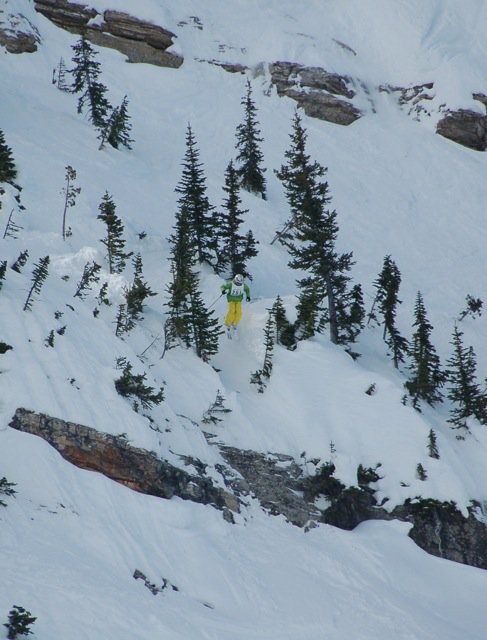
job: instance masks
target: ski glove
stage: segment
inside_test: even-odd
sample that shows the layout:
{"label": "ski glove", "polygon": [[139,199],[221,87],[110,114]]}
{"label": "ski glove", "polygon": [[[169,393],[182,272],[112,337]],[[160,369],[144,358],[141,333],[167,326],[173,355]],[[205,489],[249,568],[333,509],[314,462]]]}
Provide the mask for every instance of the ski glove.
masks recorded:
{"label": "ski glove", "polygon": [[252,301],[251,300],[250,296],[247,296],[246,301],[248,302]]}

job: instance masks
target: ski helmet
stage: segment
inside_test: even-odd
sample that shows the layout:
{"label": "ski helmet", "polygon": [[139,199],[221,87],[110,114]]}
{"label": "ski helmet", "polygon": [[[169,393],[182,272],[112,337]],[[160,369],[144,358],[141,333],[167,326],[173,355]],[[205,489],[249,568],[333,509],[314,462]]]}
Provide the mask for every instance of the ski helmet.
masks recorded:
{"label": "ski helmet", "polygon": [[236,285],[241,285],[243,282],[243,277],[241,274],[237,274],[234,276],[234,280],[233,280]]}

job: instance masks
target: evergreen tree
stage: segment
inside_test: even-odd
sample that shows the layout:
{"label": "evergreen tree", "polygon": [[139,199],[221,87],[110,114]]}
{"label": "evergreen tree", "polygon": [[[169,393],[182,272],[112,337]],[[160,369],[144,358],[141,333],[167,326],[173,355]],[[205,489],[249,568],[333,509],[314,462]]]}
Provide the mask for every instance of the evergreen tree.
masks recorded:
{"label": "evergreen tree", "polygon": [[411,360],[409,367],[412,377],[404,384],[411,397],[413,407],[419,410],[419,403],[422,399],[432,406],[443,399],[440,389],[444,382],[445,377],[440,368],[440,360],[433,345],[431,344],[430,337],[433,328],[426,316],[426,311],[421,293],[418,291],[415,306],[415,320],[413,326],[416,327],[408,353]]}
{"label": "evergreen tree", "polygon": [[117,392],[124,397],[131,397],[136,398],[133,403],[133,407],[137,412],[140,401],[142,408],[146,410],[151,409],[153,405],[159,405],[164,399],[164,393],[162,388],[156,393],[154,387],[148,386],[146,382],[147,377],[145,373],[141,374],[134,374],[132,364],[122,357],[117,360],[117,368],[122,370],[122,375],[114,382]]}
{"label": "evergreen tree", "polygon": [[91,290],[91,285],[98,282],[100,278],[99,273],[102,267],[94,261],[91,263],[86,263],[84,267],[82,275],[80,281],[77,285],[76,291],[72,297],[78,297],[82,299],[87,295],[87,291]]}
{"label": "evergreen tree", "polygon": [[4,626],[7,627],[7,640],[18,640],[19,636],[26,636],[32,634],[30,627],[36,620],[37,618],[32,616],[31,613],[22,607],[15,605],[10,611],[8,621]]}
{"label": "evergreen tree", "polygon": [[432,458],[437,459],[441,458],[440,457],[437,444],[437,439],[436,435],[431,428],[428,435],[428,446],[427,444],[428,451],[428,455]]}
{"label": "evergreen tree", "polygon": [[3,238],[9,237],[17,239],[18,238],[17,233],[24,228],[13,221],[14,208],[12,211],[10,212],[8,220],[4,231]]}
{"label": "evergreen tree", "polygon": [[26,250],[20,253],[20,254],[13,264],[12,263],[11,269],[17,272],[17,273],[21,273],[22,268],[24,267],[28,259],[29,255],[28,250]]}
{"label": "evergreen tree", "polygon": [[238,167],[237,172],[242,188],[248,191],[260,195],[265,201],[266,197],[266,183],[264,175],[266,169],[261,167],[263,160],[263,155],[259,146],[262,141],[256,115],[257,110],[252,99],[252,90],[250,81],[247,79],[247,89],[246,96],[242,98],[241,103],[244,107],[244,121],[237,128],[236,139],[237,137],[236,148],[238,151],[237,159]]}
{"label": "evergreen tree", "polygon": [[125,240],[123,239],[124,225],[120,219],[116,214],[116,206],[108,192],[105,193],[99,206],[100,214],[96,217],[104,222],[106,226],[107,234],[101,241],[106,247],[110,273],[121,273],[125,267],[127,259],[132,256],[132,252],[125,252]]}
{"label": "evergreen tree", "polygon": [[462,338],[463,334],[455,324],[451,343],[453,347],[453,354],[447,362],[447,379],[449,383],[448,397],[453,404],[448,422],[454,425],[454,428],[468,428],[466,422],[469,417],[476,417],[481,423],[485,423],[485,399],[476,378],[476,371],[477,365],[475,352],[472,347],[466,348],[463,344]]}
{"label": "evergreen tree", "polygon": [[198,278],[196,274],[192,274],[189,289],[189,298],[190,302],[189,311],[192,330],[191,343],[195,350],[197,356],[208,363],[210,357],[218,352],[218,347],[219,337],[223,332],[213,312],[208,310],[203,301],[201,293],[198,287]]}
{"label": "evergreen tree", "polygon": [[0,290],[2,289],[6,274],[7,268],[7,261],[5,260],[0,262]]}
{"label": "evergreen tree", "polygon": [[294,117],[290,148],[286,153],[287,163],[275,174],[283,182],[291,211],[291,217],[278,235],[280,242],[286,246],[291,257],[289,267],[308,274],[296,281],[300,290],[297,308],[296,335],[300,339],[305,339],[323,331],[328,324],[332,343],[336,344],[349,342],[350,315],[348,311],[352,300],[352,293],[348,290],[349,272],[352,265],[352,253],[338,254],[334,248],[338,230],[336,210],[331,212],[326,208],[331,200],[328,191],[328,183],[323,180],[326,169],[317,162],[311,162],[306,152],[306,140],[307,136],[297,112]]}
{"label": "evergreen tree", "polygon": [[134,257],[132,261],[134,269],[134,278],[131,286],[126,289],[125,294],[127,314],[134,322],[142,319],[142,315],[144,303],[147,297],[155,296],[158,293],[153,292],[143,279],[143,265],[140,253],[137,253]]}
{"label": "evergreen tree", "polygon": [[6,143],[4,134],[2,130],[0,130],[0,183],[3,182],[13,184],[17,176],[17,171],[10,147]]}
{"label": "evergreen tree", "polygon": [[395,323],[397,307],[401,302],[398,297],[398,294],[401,281],[401,275],[397,266],[390,255],[385,256],[382,270],[374,284],[377,290],[376,297],[371,311],[368,317],[375,319],[374,310],[376,303],[383,318],[383,338],[391,351],[394,365],[397,369],[400,362],[404,362],[404,356],[408,348],[408,343],[406,339],[402,337]]}
{"label": "evergreen tree", "polygon": [[44,258],[40,259],[39,263],[34,267],[32,275],[32,285],[30,289],[25,303],[23,309],[24,311],[29,309],[30,310],[32,306],[33,298],[32,300],[34,294],[39,294],[43,284],[46,279],[48,275],[48,268],[50,260],[49,256],[45,256]]}
{"label": "evergreen tree", "polygon": [[[9,482],[5,476],[0,479],[0,494],[9,497],[15,496],[16,492],[13,488],[17,484]],[[0,506],[7,507],[7,503],[0,499]],[[4,344],[6,343],[1,343]]]}
{"label": "evergreen tree", "polygon": [[239,194],[239,183],[237,173],[231,161],[226,169],[224,190],[227,195],[223,203],[224,212],[221,214],[218,235],[219,242],[217,270],[225,273],[227,277],[233,277],[234,274],[239,273],[246,277],[251,278],[246,266],[247,261],[257,255],[256,243],[251,230],[245,235],[239,234],[239,228],[243,221],[243,216],[249,211],[240,209],[241,201]]}
{"label": "evergreen tree", "polygon": [[130,121],[130,117],[128,113],[128,100],[126,95],[120,106],[113,109],[112,113],[107,120],[105,125],[101,131],[99,136],[100,142],[100,149],[102,149],[107,141],[113,147],[117,149],[122,146],[130,150],[133,141],[130,137],[131,126]]}
{"label": "evergreen tree", "polygon": [[262,369],[258,370],[251,375],[250,382],[257,385],[258,391],[259,393],[263,393],[271,376],[273,365],[273,352],[275,341],[276,325],[275,317],[272,308],[269,312],[264,331],[264,339],[265,349],[264,360]]}
{"label": "evergreen tree", "polygon": [[202,418],[202,422],[205,424],[217,424],[223,421],[219,416],[219,414],[226,414],[231,412],[231,409],[226,408],[224,402],[225,398],[218,389],[215,400],[205,412]]}
{"label": "evergreen tree", "polygon": [[196,252],[197,260],[201,263],[213,264],[217,248],[218,217],[208,200],[206,193],[206,181],[199,158],[199,152],[190,125],[188,125],[186,137],[186,151],[182,166],[182,176],[175,190],[180,195],[178,200],[179,216],[186,221],[189,228],[192,243]]}
{"label": "evergreen tree", "polygon": [[71,235],[70,229],[66,230],[66,221],[67,209],[74,206],[76,202],[76,198],[81,191],[81,187],[75,187],[74,182],[77,176],[75,169],[69,165],[66,166],[65,185],[62,190],[65,197],[64,202],[64,206],[62,222],[62,231],[63,241],[66,237],[66,235]]}
{"label": "evergreen tree", "polygon": [[286,312],[280,295],[278,295],[272,307],[272,313],[275,321],[276,329],[276,343],[293,351],[296,347],[296,340],[294,332],[294,326],[287,318]]}
{"label": "evergreen tree", "polygon": [[61,57],[57,67],[53,71],[53,75],[52,82],[56,85],[58,89],[64,92],[71,92],[71,88],[69,86],[67,82],[66,75],[67,71],[64,59]]}
{"label": "evergreen tree", "polygon": [[97,54],[88,41],[82,36],[78,42],[72,46],[74,53],[72,60],[75,66],[70,72],[73,76],[72,92],[81,94],[78,100],[77,112],[81,114],[87,105],[88,111],[89,119],[96,128],[103,129],[106,121],[107,115],[111,107],[108,100],[105,95],[108,89],[98,80],[101,72],[100,63],[94,59]]}
{"label": "evergreen tree", "polygon": [[166,340],[167,348],[171,348],[179,339],[185,346],[190,347],[190,316],[189,312],[190,300],[190,292],[194,268],[196,260],[194,246],[194,241],[188,217],[188,210],[184,207],[177,211],[173,234],[169,237],[171,266],[170,270],[172,280],[167,289],[169,300],[167,304],[169,311],[169,316],[166,328]]}

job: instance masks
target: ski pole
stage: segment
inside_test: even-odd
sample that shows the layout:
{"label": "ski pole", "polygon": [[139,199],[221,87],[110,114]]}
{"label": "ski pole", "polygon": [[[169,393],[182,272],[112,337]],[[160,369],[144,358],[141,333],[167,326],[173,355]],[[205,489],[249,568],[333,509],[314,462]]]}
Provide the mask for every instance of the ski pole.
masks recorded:
{"label": "ski pole", "polygon": [[224,292],[223,292],[208,306],[208,310],[212,308],[216,303],[224,294]]}

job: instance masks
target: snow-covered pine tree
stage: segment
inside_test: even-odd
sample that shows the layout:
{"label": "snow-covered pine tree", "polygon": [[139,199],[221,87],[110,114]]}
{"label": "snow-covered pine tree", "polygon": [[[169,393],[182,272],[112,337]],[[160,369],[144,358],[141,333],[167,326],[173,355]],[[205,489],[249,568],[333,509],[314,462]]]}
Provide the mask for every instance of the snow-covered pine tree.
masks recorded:
{"label": "snow-covered pine tree", "polygon": [[41,258],[34,268],[32,274],[32,284],[23,308],[24,311],[32,309],[33,297],[34,294],[38,295],[48,275],[48,269],[50,261],[50,256],[46,256]]}
{"label": "snow-covered pine tree", "polygon": [[99,206],[100,214],[96,217],[106,224],[107,235],[101,241],[106,247],[110,273],[121,273],[124,269],[126,264],[126,260],[132,256],[134,252],[125,252],[125,241],[123,237],[124,226],[120,218],[116,214],[116,206],[111,196],[106,191]]}
{"label": "snow-covered pine tree", "polygon": [[16,239],[18,238],[18,233],[24,228],[17,224],[13,219],[14,210],[13,208],[9,215],[9,217],[3,235],[3,239],[10,237]]}
{"label": "snow-covered pine tree", "polygon": [[223,189],[227,195],[223,202],[223,211],[220,215],[220,222],[218,232],[218,260],[216,269],[220,273],[224,273],[228,277],[233,277],[234,274],[239,273],[246,277],[251,277],[247,269],[247,261],[257,255],[256,243],[251,230],[245,235],[239,234],[239,228],[243,221],[243,216],[249,211],[241,209],[241,201],[239,193],[239,182],[237,172],[230,160],[225,173],[225,183]]}
{"label": "snow-covered pine tree", "polygon": [[5,260],[1,262],[0,263],[0,290],[2,289],[4,282],[6,274],[7,268],[7,261]]}
{"label": "snow-covered pine tree", "polygon": [[15,605],[9,612],[8,623],[3,624],[7,629],[7,640],[18,640],[19,636],[26,636],[32,634],[30,627],[35,622],[37,618],[24,608],[20,606]]}
{"label": "snow-covered pine tree", "polygon": [[75,187],[74,182],[77,176],[76,171],[71,165],[66,166],[65,181],[65,185],[62,190],[64,197],[64,205],[62,221],[62,236],[65,241],[66,235],[70,234],[70,230],[66,231],[66,221],[67,209],[74,206],[76,202],[76,198],[81,191],[81,187]]}
{"label": "snow-covered pine tree", "polygon": [[427,446],[428,450],[428,454],[431,458],[438,459],[440,458],[439,452],[437,444],[437,438],[435,432],[431,428],[428,435],[428,444]]}
{"label": "snow-covered pine tree", "polygon": [[394,365],[397,369],[400,362],[404,362],[405,357],[408,347],[408,343],[406,339],[402,337],[395,323],[397,307],[402,301],[398,299],[398,294],[401,281],[401,275],[396,264],[392,259],[390,255],[386,255],[384,259],[382,270],[374,284],[377,290],[376,296],[369,317],[375,319],[374,312],[375,305],[377,305],[383,319],[383,338],[391,351]]}
{"label": "snow-covered pine tree", "polygon": [[482,423],[486,423],[485,408],[485,394],[483,394],[477,381],[477,361],[473,347],[465,347],[462,340],[463,334],[455,324],[452,339],[453,353],[447,361],[447,369],[446,374],[449,385],[447,395],[453,404],[448,421],[455,428],[468,428],[466,421],[469,417],[475,417]]}
{"label": "snow-covered pine tree", "polygon": [[273,365],[273,351],[275,342],[276,330],[276,320],[273,311],[274,306],[269,312],[265,327],[264,328],[264,341],[265,347],[264,360],[262,369],[255,371],[250,378],[250,382],[257,385],[257,389],[259,393],[263,393],[271,376]]}
{"label": "snow-covered pine tree", "polygon": [[217,242],[217,236],[219,220],[214,208],[209,202],[206,192],[206,180],[201,163],[199,161],[199,151],[196,146],[195,139],[190,125],[188,124],[186,136],[186,150],[182,166],[182,176],[175,190],[179,195],[178,202],[179,212],[186,220],[190,230],[197,258],[200,263],[214,264],[216,260]]}
{"label": "snow-covered pine tree", "polygon": [[58,89],[64,92],[71,92],[71,89],[67,82],[66,75],[67,71],[64,59],[61,57],[59,61],[58,65],[53,71],[53,84],[57,84],[56,85]]}
{"label": "snow-covered pine tree", "polygon": [[311,162],[306,152],[306,132],[302,125],[300,115],[296,112],[294,117],[290,148],[286,153],[287,163],[275,174],[283,182],[291,211],[291,217],[278,235],[280,242],[286,246],[291,257],[289,267],[308,274],[297,281],[300,291],[297,309],[296,334],[299,339],[305,339],[323,331],[325,326],[329,327],[330,339],[334,344],[347,343],[350,339],[349,331],[343,329],[349,325],[348,310],[350,306],[352,294],[348,288],[350,277],[348,273],[353,265],[352,253],[338,254],[335,249],[338,228],[336,211],[328,211],[327,206],[331,200],[328,191],[328,184],[323,178],[327,170],[317,162]]}
{"label": "snow-covered pine tree", "polygon": [[203,297],[199,288],[199,280],[197,274],[192,273],[189,289],[189,297],[190,303],[189,310],[192,329],[191,342],[195,350],[197,356],[206,362],[214,355],[218,352],[219,337],[223,332],[218,321],[214,316],[214,312],[208,310],[203,301]]}
{"label": "snow-covered pine tree", "polygon": [[264,175],[266,169],[262,167],[263,155],[259,145],[264,141],[260,136],[259,124],[257,120],[257,110],[254,102],[252,98],[252,89],[250,80],[247,80],[247,88],[246,95],[242,98],[241,103],[244,107],[244,121],[237,127],[236,138],[236,148],[238,152],[236,160],[238,165],[237,172],[239,179],[242,188],[248,191],[260,195],[265,201],[266,197],[266,181]]}
{"label": "snow-covered pine tree", "polygon": [[135,398],[133,405],[134,410],[138,412],[139,402],[144,410],[151,409],[153,405],[159,405],[164,399],[164,392],[162,387],[156,393],[155,388],[146,384],[147,377],[146,373],[140,374],[134,374],[132,365],[126,358],[122,357],[117,359],[116,368],[122,370],[122,375],[114,382],[116,390],[121,396]]}
{"label": "snow-covered pine tree", "polygon": [[24,267],[28,259],[29,255],[28,249],[24,251],[22,251],[14,262],[10,268],[18,273],[21,273],[22,268]]}
{"label": "snow-covered pine tree", "polygon": [[219,414],[224,415],[232,411],[225,406],[225,399],[219,389],[217,392],[215,400],[205,412],[202,418],[202,422],[205,424],[217,424],[223,421],[219,416]]}
{"label": "snow-covered pine tree", "polygon": [[103,149],[106,142],[116,149],[122,146],[130,150],[132,148],[131,144],[134,141],[130,137],[131,126],[130,121],[130,117],[128,113],[128,100],[126,95],[120,106],[113,109],[98,137],[100,141],[99,149]]}
{"label": "snow-covered pine tree", "polygon": [[105,95],[108,89],[98,79],[101,72],[100,63],[95,60],[97,53],[83,35],[71,48],[74,52],[72,61],[76,67],[68,71],[73,75],[73,81],[71,89],[72,93],[81,94],[78,100],[78,104],[77,109],[78,113],[82,113],[87,105],[89,121],[98,129],[103,129],[111,106]]}
{"label": "snow-covered pine tree", "polygon": [[127,314],[134,322],[142,319],[143,308],[146,298],[157,295],[157,293],[152,291],[143,278],[143,266],[141,254],[137,253],[132,260],[134,271],[134,276],[132,284],[125,290],[125,295]]}
{"label": "snow-covered pine tree", "polygon": [[190,291],[193,274],[193,269],[196,263],[194,238],[188,217],[188,211],[186,207],[181,207],[177,212],[174,230],[169,239],[170,249],[170,265],[171,281],[167,288],[169,299],[167,303],[169,317],[166,326],[166,348],[174,347],[178,339],[188,348],[191,343],[191,328],[189,308],[190,304]]}
{"label": "snow-covered pine tree", "polygon": [[[13,487],[17,484],[9,482],[4,475],[0,480],[0,494],[9,497],[15,496],[16,492]],[[7,503],[0,499],[0,507],[7,507]],[[4,344],[6,343],[1,343]]]}
{"label": "snow-covered pine tree", "polygon": [[0,130],[0,183],[4,182],[7,183],[14,184],[14,182],[17,177],[17,170],[10,147],[6,143],[4,134],[2,130]]}
{"label": "snow-covered pine tree", "polygon": [[91,286],[99,281],[100,278],[99,273],[102,267],[94,261],[90,264],[89,262],[85,264],[81,278],[78,284],[75,292],[73,297],[78,297],[82,299],[87,295],[87,292],[91,290]]}
{"label": "snow-covered pine tree", "polygon": [[409,380],[404,384],[412,400],[412,406],[419,410],[420,400],[424,400],[431,405],[442,401],[442,395],[440,390],[446,378],[440,368],[440,360],[430,339],[433,328],[427,317],[425,306],[421,292],[418,291],[415,306],[415,319],[413,325],[415,329],[408,352],[410,363],[408,367],[411,374]]}
{"label": "snow-covered pine tree", "polygon": [[294,332],[294,326],[287,318],[286,312],[280,295],[277,296],[271,310],[274,317],[276,328],[276,343],[293,351],[296,347],[296,340]]}

